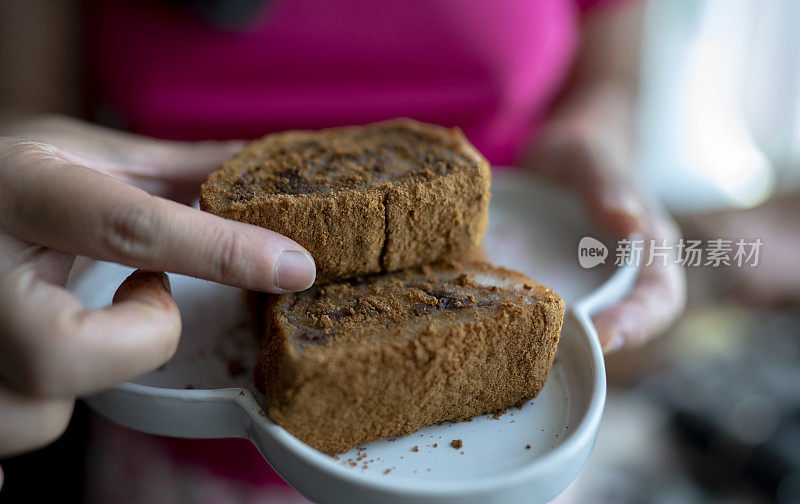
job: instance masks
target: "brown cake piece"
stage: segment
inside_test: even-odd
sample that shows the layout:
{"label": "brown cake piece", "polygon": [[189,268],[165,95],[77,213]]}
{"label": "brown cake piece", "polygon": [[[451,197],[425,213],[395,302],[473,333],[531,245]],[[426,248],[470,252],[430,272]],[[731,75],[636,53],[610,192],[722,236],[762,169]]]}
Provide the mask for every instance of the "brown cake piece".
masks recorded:
{"label": "brown cake piece", "polygon": [[272,134],[251,143],[210,176],[202,188],[200,203],[202,209],[220,216],[261,226],[288,236],[309,250],[316,262],[318,281],[332,280],[420,265],[460,255],[479,243],[487,227],[489,195],[489,164],[457,129],[447,129],[406,119],[364,125],[313,131],[294,131]]}
{"label": "brown cake piece", "polygon": [[519,404],[536,396],[543,387],[556,352],[564,311],[564,301],[549,288],[538,285],[522,274],[480,263],[442,263],[389,274],[370,276],[311,288],[303,292],[272,296],[265,309],[266,333],[262,339],[255,383],[266,391],[269,417],[303,441],[324,452],[342,452],[360,443],[412,432],[427,425],[446,420],[456,421]]}

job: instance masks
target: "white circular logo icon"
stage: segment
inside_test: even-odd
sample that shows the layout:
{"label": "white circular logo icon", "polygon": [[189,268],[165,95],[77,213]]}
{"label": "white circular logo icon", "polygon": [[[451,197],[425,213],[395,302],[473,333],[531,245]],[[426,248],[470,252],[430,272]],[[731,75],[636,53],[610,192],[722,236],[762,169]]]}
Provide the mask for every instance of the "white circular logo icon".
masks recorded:
{"label": "white circular logo icon", "polygon": [[578,245],[578,258],[580,266],[586,269],[592,268],[600,264],[604,264],[608,255],[608,248],[601,242],[594,238],[586,236],[581,239]]}

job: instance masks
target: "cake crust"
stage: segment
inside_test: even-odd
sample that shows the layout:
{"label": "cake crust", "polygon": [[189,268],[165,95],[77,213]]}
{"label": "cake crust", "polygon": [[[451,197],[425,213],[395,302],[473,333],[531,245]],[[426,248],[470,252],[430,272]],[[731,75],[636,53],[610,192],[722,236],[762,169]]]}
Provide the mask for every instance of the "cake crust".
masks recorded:
{"label": "cake crust", "polygon": [[210,176],[201,189],[200,208],[223,217],[265,227],[290,237],[308,250],[316,261],[318,281],[327,281],[415,266],[455,257],[468,251],[480,242],[488,224],[489,184],[489,164],[457,129],[447,129],[406,119],[316,131],[293,131],[269,135],[248,145]]}
{"label": "cake crust", "polygon": [[412,432],[427,425],[444,420],[455,421],[517,405],[536,396],[543,387],[556,352],[564,310],[563,300],[551,290],[535,283],[523,275],[483,263],[442,263],[385,275],[378,275],[313,288],[306,292],[271,297],[265,311],[267,330],[263,338],[255,383],[266,392],[269,417],[303,441],[324,452],[342,452],[360,443]]}

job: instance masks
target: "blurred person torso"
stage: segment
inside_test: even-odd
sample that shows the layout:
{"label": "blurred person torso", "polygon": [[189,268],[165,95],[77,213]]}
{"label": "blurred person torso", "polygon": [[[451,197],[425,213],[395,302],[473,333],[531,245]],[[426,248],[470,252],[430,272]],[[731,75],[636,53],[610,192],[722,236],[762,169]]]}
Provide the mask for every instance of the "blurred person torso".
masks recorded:
{"label": "blurred person torso", "polygon": [[139,0],[89,0],[86,5],[86,53],[90,96],[110,122],[142,134],[168,139],[253,138],[274,131],[364,123],[401,116],[460,128],[494,164],[512,164],[527,136],[534,131],[568,72],[579,36],[578,26],[581,10],[594,2],[567,0],[518,0],[505,2],[446,0],[434,2],[370,0],[258,1],[238,25],[220,28],[188,7],[195,2]]}

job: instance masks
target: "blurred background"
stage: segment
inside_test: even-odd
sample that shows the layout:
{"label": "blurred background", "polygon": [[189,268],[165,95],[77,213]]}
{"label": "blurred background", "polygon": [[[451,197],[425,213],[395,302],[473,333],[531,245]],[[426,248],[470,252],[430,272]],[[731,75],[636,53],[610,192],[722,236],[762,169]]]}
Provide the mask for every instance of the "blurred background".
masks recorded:
{"label": "blurred background", "polygon": [[[607,356],[610,393],[597,448],[582,476],[571,488],[576,502],[638,503],[800,503],[800,308],[794,295],[754,299],[758,285],[751,283],[743,290],[735,271],[687,268],[689,297],[686,313],[667,334],[644,348]],[[796,257],[797,229],[787,224],[800,218],[800,207],[795,202],[800,173],[800,3],[790,0],[734,0],[730,1],[648,0],[642,46],[642,74],[638,128],[640,136],[636,167],[641,183],[661,198],[680,221],[685,238],[760,236],[765,241],[764,258],[780,271],[760,281],[777,286],[780,276],[796,276],[800,263]]]}
{"label": "blurred background", "polygon": [[[689,299],[684,316],[662,337],[641,348],[608,356],[609,398],[596,449],[582,475],[561,498],[565,502],[624,503],[800,503],[800,300],[796,289],[800,273],[800,9],[797,0],[645,0],[645,22],[640,46],[641,70],[636,126],[635,177],[644,189],[659,197],[676,217],[686,238],[762,238],[762,266],[747,279],[735,268],[688,268]],[[0,502],[31,502],[57,495],[82,495],[84,490],[86,446],[90,413],[79,403],[71,428],[59,442],[43,450],[2,461],[6,476]],[[235,8],[221,9],[235,23],[239,11],[247,13],[251,2],[230,2]],[[104,110],[97,117],[112,125],[116,120],[115,111]],[[53,485],[42,485],[42,474]]]}
{"label": "blurred background", "polygon": [[[587,468],[571,490],[577,502],[638,503],[735,503],[800,502],[800,308],[792,294],[757,303],[752,292],[743,292],[734,272],[687,267],[689,298],[686,313],[666,335],[643,348],[606,357],[611,392],[597,447]],[[765,242],[764,254],[776,259],[779,275],[794,276],[800,266],[795,250],[797,229],[785,225],[800,216],[793,194],[797,192],[800,169],[800,3],[789,0],[735,0],[729,1],[649,0],[643,39],[637,170],[641,183],[661,198],[680,221],[685,238],[760,236]],[[771,237],[783,235],[784,252],[770,248],[781,242]],[[773,276],[763,282],[779,283]]]}
{"label": "blurred background", "polygon": [[791,0],[707,2],[654,0],[647,3],[642,51],[642,71],[639,126],[640,134],[638,170],[644,184],[656,191],[674,212],[683,213],[713,209],[750,207],[762,203],[776,191],[792,191],[800,181],[800,166],[798,90],[800,86],[800,56],[797,51],[800,35],[796,29],[800,6]]}

